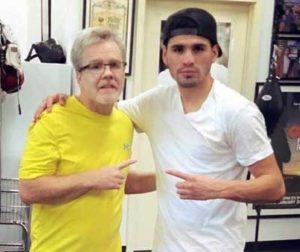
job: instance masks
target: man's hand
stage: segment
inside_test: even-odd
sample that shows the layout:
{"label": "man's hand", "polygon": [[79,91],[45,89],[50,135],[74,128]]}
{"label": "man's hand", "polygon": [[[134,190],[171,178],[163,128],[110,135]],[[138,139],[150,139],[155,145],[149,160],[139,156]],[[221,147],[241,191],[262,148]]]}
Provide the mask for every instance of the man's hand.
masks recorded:
{"label": "man's hand", "polygon": [[97,190],[99,190],[120,189],[123,184],[125,183],[126,177],[126,176],[122,170],[132,164],[136,162],[136,160],[132,160],[130,159],[124,161],[117,165],[99,169],[94,170],[86,173],[85,176],[87,180],[87,182],[91,187],[92,189]]}
{"label": "man's hand", "polygon": [[39,203],[45,203],[49,204],[73,200],[87,193],[91,190],[101,190],[118,189],[125,183],[125,175],[122,170],[126,167],[136,162],[135,160],[129,160],[124,161],[117,165],[101,168],[94,170],[63,176],[43,176],[33,179],[20,179],[20,189],[22,201],[28,204]]}
{"label": "man's hand", "polygon": [[168,174],[182,179],[184,181],[176,183],[177,192],[181,199],[202,200],[214,199],[218,198],[219,192],[223,183],[222,181],[213,179],[207,176],[201,175],[193,175],[174,170],[170,170],[165,172]]}
{"label": "man's hand", "polygon": [[64,105],[66,101],[69,96],[65,94],[53,94],[55,95],[50,95],[45,98],[39,106],[36,111],[34,115],[34,122],[36,122],[40,117],[43,111],[51,112],[52,108],[52,107],[55,103],[59,103],[60,105]]}

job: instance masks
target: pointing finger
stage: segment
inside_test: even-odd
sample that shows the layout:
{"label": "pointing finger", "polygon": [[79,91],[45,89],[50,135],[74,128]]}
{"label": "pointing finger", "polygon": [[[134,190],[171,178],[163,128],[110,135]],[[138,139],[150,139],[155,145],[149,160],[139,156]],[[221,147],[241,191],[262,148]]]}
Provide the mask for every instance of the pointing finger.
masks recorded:
{"label": "pointing finger", "polygon": [[165,172],[168,174],[185,180],[189,180],[191,177],[189,174],[185,173],[175,170],[169,170]]}
{"label": "pointing finger", "polygon": [[138,160],[129,159],[127,160],[126,160],[122,162],[118,165],[117,166],[118,169],[121,170],[127,167],[132,164],[136,163],[137,161]]}

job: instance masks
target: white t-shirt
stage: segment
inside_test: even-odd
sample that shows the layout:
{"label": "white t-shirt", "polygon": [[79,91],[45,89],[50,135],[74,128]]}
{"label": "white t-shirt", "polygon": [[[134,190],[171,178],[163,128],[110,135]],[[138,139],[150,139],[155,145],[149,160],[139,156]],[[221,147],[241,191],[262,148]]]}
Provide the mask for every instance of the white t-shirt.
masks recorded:
{"label": "white t-shirt", "polygon": [[[228,67],[227,69],[224,65],[217,63],[213,63],[211,66],[211,74],[213,78],[221,82],[222,83],[227,85],[228,83]],[[176,85],[176,82],[172,77],[170,73],[169,69],[166,69],[159,73],[157,81],[159,85]]]}
{"label": "white t-shirt", "polygon": [[217,81],[214,81],[213,86],[207,98],[198,111],[192,113],[184,114],[179,92],[176,85],[166,86],[158,86],[129,100],[120,103],[120,107],[133,121],[137,127],[148,135],[151,145],[157,173],[158,217],[157,219],[153,252],[242,252],[245,244],[245,230],[247,214],[246,204],[222,199],[202,201],[194,200],[182,200],[177,196],[175,184],[180,180],[164,172],[170,168],[191,174],[200,174],[224,180],[239,180],[246,179],[247,171],[246,167],[270,155],[273,151],[265,131],[264,119],[255,104],[247,100],[238,93]]}

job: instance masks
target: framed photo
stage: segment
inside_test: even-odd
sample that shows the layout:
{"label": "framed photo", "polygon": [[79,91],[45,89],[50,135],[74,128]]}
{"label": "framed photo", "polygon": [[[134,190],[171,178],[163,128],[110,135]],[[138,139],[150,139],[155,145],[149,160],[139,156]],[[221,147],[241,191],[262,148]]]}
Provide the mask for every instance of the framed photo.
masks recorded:
{"label": "framed photo", "polygon": [[[279,120],[270,138],[276,159],[283,175],[287,192],[286,195],[280,203],[269,203],[260,205],[261,209],[261,215],[296,215],[300,218],[300,85],[293,83],[281,84],[281,88],[284,108]],[[265,83],[256,83],[255,98],[256,98]],[[253,210],[256,206],[249,204]],[[251,208],[249,212],[251,216]]]}
{"label": "framed photo", "polygon": [[126,48],[126,61],[127,63],[125,71],[126,75],[130,75],[131,73],[132,44],[133,36],[134,18],[135,0],[84,0],[83,13],[83,28],[88,27],[102,27],[112,29],[116,33],[117,33],[124,43]]}
{"label": "framed photo", "polygon": [[278,39],[277,61],[276,70],[276,75],[281,79],[295,80],[299,80],[300,78],[300,40],[292,39]]}
{"label": "framed photo", "polygon": [[124,82],[124,86],[121,94],[120,95],[119,99],[118,100],[118,101],[122,100],[126,100],[127,94],[127,80],[125,77]]}
{"label": "framed photo", "polygon": [[278,33],[287,34],[298,34],[299,36],[300,30],[300,0],[281,0],[279,4],[276,5],[277,9],[276,9],[278,20],[278,24],[277,31]]}

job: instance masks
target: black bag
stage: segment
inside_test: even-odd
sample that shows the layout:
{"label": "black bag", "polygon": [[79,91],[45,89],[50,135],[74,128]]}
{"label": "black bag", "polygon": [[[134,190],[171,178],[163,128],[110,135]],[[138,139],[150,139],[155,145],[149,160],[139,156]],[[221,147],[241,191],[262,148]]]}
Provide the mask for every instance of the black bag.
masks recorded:
{"label": "black bag", "polygon": [[[51,38],[51,39],[41,42],[33,44],[32,45],[27,57],[26,57],[25,61],[29,61],[37,56],[41,62],[48,63],[64,63],[66,62],[66,58],[63,49],[61,45],[57,44],[55,40]],[[36,53],[37,54],[33,55],[32,56],[33,50],[34,49]]]}
{"label": "black bag", "polygon": [[256,98],[255,102],[262,113],[265,119],[267,131],[268,136],[272,135],[275,128],[282,113],[283,109],[283,99],[281,89],[276,76],[274,68],[271,67],[269,71],[269,75],[262,89]]}

